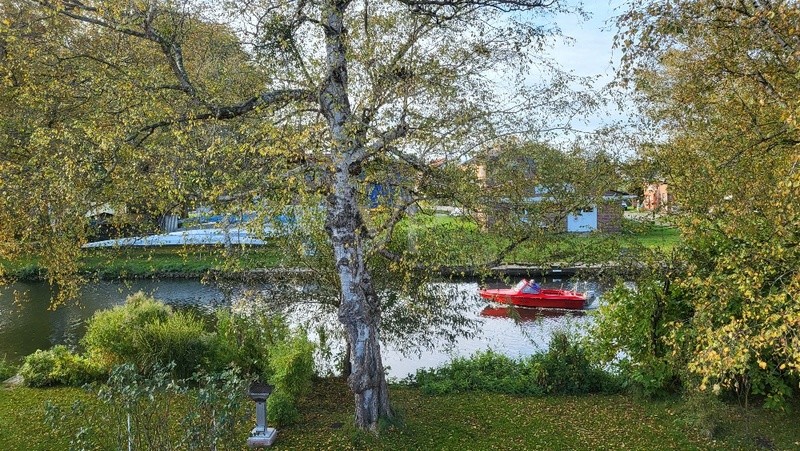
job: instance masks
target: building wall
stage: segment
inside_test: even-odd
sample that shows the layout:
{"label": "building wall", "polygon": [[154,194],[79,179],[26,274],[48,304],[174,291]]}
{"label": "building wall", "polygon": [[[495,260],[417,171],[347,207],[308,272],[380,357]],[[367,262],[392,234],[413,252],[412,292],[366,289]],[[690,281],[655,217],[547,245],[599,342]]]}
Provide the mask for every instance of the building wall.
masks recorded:
{"label": "building wall", "polygon": [[611,233],[619,232],[622,228],[623,210],[618,200],[609,200],[598,203],[597,210],[598,210],[597,217],[598,230],[602,232]]}
{"label": "building wall", "polygon": [[672,197],[668,190],[669,186],[664,183],[659,183],[657,184],[651,184],[646,187],[644,191],[644,198],[642,204],[642,208],[649,211],[657,211],[666,208],[672,204]]}
{"label": "building wall", "polygon": [[596,230],[598,227],[598,222],[599,216],[597,207],[595,207],[587,211],[582,210],[574,214],[568,214],[566,221],[567,232],[590,232]]}

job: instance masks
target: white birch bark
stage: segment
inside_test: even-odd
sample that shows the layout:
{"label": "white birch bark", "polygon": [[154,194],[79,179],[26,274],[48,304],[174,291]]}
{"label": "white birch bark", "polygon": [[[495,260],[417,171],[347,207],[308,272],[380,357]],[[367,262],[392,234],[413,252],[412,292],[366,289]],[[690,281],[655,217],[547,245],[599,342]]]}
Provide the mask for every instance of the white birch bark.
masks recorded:
{"label": "white birch bark", "polygon": [[358,164],[364,153],[364,143],[357,135],[347,89],[347,74],[344,15],[348,2],[329,0],[322,11],[321,22],[325,25],[326,45],[326,78],[320,94],[320,105],[328,123],[333,140],[332,156],[334,168],[332,192],[327,201],[326,229],[334,249],[335,263],[341,286],[341,303],[338,316],[346,331],[349,343],[352,370],[347,381],[355,397],[356,423],[358,428],[375,430],[381,417],[391,417],[387,386],[381,358],[379,337],[380,307],[366,264],[364,246],[360,233],[363,228],[351,167]]}

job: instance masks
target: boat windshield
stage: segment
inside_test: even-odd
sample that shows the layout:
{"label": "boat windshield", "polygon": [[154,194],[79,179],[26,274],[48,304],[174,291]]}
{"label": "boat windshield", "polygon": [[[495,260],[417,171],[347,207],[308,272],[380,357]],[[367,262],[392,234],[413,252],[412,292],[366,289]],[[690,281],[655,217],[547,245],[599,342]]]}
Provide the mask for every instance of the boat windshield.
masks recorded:
{"label": "boat windshield", "polygon": [[527,280],[523,279],[516,285],[514,289],[515,291],[519,291],[523,289],[528,283]]}

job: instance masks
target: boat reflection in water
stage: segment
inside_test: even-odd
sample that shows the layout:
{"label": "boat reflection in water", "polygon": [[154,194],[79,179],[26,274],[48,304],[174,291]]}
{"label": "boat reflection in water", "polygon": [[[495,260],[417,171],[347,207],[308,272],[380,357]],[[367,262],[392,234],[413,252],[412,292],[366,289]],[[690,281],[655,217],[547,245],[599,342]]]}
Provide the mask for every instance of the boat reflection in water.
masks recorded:
{"label": "boat reflection in water", "polygon": [[522,322],[529,322],[538,320],[544,318],[556,318],[566,316],[584,316],[585,310],[563,309],[535,308],[531,308],[511,306],[504,306],[500,307],[494,306],[487,306],[480,312],[480,316],[485,317],[507,318]]}

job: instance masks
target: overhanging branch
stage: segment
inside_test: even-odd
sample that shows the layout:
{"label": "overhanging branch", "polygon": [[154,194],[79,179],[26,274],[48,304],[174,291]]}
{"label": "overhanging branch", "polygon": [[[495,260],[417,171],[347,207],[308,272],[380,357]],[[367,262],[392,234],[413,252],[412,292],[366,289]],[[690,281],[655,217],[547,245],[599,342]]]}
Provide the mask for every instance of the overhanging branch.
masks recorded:
{"label": "overhanging branch", "polygon": [[265,92],[244,102],[235,105],[215,107],[208,107],[212,111],[191,115],[185,115],[152,123],[140,128],[125,140],[135,146],[140,145],[157,130],[179,124],[184,124],[194,121],[232,119],[246,114],[260,107],[271,107],[280,106],[292,102],[313,102],[316,94],[307,90],[295,89],[297,90],[278,90]]}
{"label": "overhanging branch", "polygon": [[176,118],[162,120],[145,126],[134,132],[126,141],[135,145],[139,145],[157,130],[171,125],[209,119],[222,120],[235,118],[246,114],[258,108],[277,106],[292,102],[316,103],[318,99],[316,91],[302,89],[279,89],[266,91],[238,103],[226,105],[220,105],[203,98],[202,94],[197,90],[185,66],[182,46],[178,40],[158,31],[153,24],[157,14],[156,3],[151,3],[146,10],[132,11],[128,15],[134,24],[122,24],[102,17],[100,10],[76,0],[49,1],[41,0],[37,4],[56,13],[84,23],[95,25],[115,32],[158,44],[177,82],[177,85],[162,85],[162,87],[184,93],[203,112],[188,113]]}

